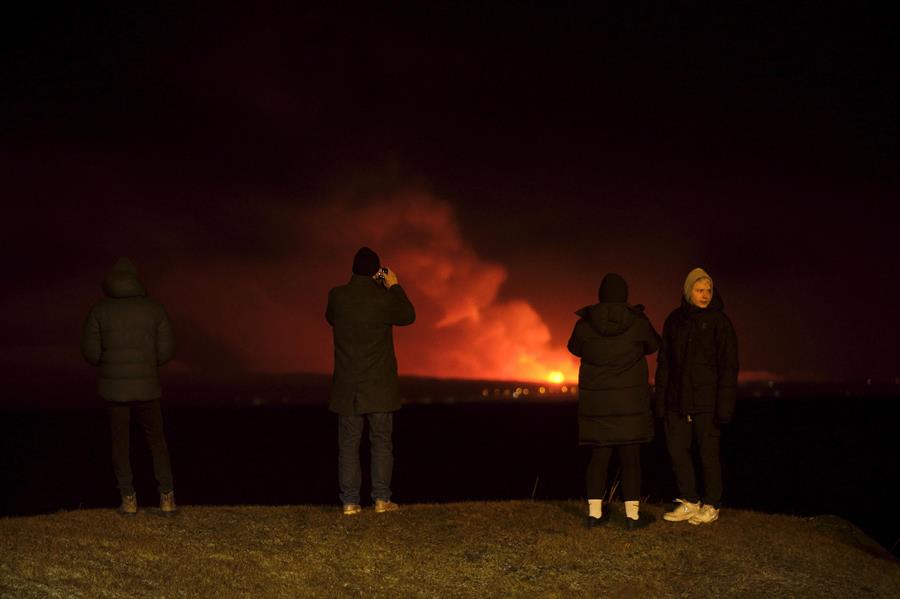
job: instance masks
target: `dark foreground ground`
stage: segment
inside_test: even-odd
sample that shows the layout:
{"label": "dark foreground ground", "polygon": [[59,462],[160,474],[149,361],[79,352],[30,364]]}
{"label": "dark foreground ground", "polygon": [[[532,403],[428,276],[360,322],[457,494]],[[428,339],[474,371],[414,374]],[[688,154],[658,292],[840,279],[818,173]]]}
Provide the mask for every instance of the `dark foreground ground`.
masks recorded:
{"label": "dark foreground ground", "polygon": [[[735,424],[728,426],[723,437],[725,507],[798,515],[836,514],[852,522],[897,555],[900,521],[893,484],[899,477],[897,441],[900,424],[900,400],[885,398],[820,398],[803,400],[741,399]],[[588,455],[576,445],[576,406],[573,400],[550,403],[497,402],[407,405],[395,417],[395,500],[405,503],[519,499],[562,500],[584,498],[583,473]],[[225,396],[222,407],[189,404],[190,389],[176,387],[164,400],[164,411],[179,503],[186,505],[282,505],[315,504],[336,505],[336,421],[320,401],[304,406],[265,401],[240,405]],[[118,501],[109,458],[109,437],[102,402],[87,402],[77,409],[19,409],[0,412],[0,472],[6,488],[0,499],[0,516],[50,513],[63,509],[111,507]],[[651,502],[669,501],[676,495],[660,433],[643,453],[644,492]],[[132,451],[139,501],[149,505],[157,501],[147,447],[135,430]]]}
{"label": "dark foreground ground", "polygon": [[[643,530],[628,532],[623,525],[622,504],[612,504],[612,520],[603,528],[585,529],[580,502],[504,501],[405,505],[398,513],[376,514],[369,508],[358,516],[344,517],[332,506],[186,506],[174,518],[164,518],[147,509],[132,518],[119,517],[112,509],[71,511],[32,517],[0,519],[0,596],[20,599],[52,597],[83,598],[186,597],[580,597],[895,597],[900,584],[900,564],[848,522],[836,517],[800,518],[731,509],[712,527],[658,521]],[[658,518],[662,509],[655,505],[644,510]]]}

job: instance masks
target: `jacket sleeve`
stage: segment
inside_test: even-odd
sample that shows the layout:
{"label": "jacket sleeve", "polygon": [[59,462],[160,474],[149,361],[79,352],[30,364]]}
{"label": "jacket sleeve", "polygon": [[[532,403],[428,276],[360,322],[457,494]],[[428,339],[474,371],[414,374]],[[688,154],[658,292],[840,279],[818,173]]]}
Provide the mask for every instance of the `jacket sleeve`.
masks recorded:
{"label": "jacket sleeve", "polygon": [[643,350],[645,355],[649,355],[657,351],[660,347],[661,337],[656,331],[649,319],[644,315],[647,325],[647,337],[643,342]]}
{"label": "jacket sleeve", "polygon": [[334,326],[334,311],[332,305],[332,294],[333,293],[329,292],[328,301],[325,314],[325,318],[329,325]]}
{"label": "jacket sleeve", "polygon": [[717,332],[717,363],[718,375],[717,380],[716,417],[719,423],[727,424],[733,419],[736,405],[737,385],[737,377],[739,368],[738,357],[737,337],[731,322],[726,317]]}
{"label": "jacket sleeve", "polygon": [[175,343],[173,330],[169,319],[165,309],[161,307],[161,317],[157,325],[156,338],[157,366],[162,366],[173,358],[175,350]]}
{"label": "jacket sleeve", "polygon": [[96,314],[96,307],[93,307],[89,313],[85,321],[81,341],[81,353],[85,360],[92,365],[99,366],[102,352],[102,347],[100,327],[99,321]]}
{"label": "jacket sleeve", "polygon": [[583,319],[579,319],[575,325],[567,345],[568,351],[577,357],[582,357],[583,347],[583,340],[579,334],[579,325],[581,324]]}
{"label": "jacket sleeve", "polygon": [[659,346],[657,357],[657,366],[654,381],[655,390],[653,397],[653,412],[656,417],[663,417],[665,414],[665,400],[669,378],[668,347],[670,344],[671,327],[668,318],[664,325],[662,337]]}
{"label": "jacket sleeve", "polygon": [[412,324],[415,320],[415,309],[402,288],[399,284],[394,284],[387,290],[391,295],[391,300],[389,310],[389,323],[393,325],[404,326]]}

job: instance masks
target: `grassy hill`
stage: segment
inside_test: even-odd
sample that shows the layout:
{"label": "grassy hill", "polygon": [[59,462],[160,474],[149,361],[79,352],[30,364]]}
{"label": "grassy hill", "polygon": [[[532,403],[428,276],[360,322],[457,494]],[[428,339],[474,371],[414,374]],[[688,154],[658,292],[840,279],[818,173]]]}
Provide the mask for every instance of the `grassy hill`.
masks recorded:
{"label": "grassy hill", "polygon": [[[357,517],[344,517],[332,506],[242,507],[184,506],[176,517],[167,519],[147,508],[134,518],[121,517],[112,510],[82,510],[42,516],[0,519],[0,597],[333,597],[337,596],[426,597],[462,596],[619,597],[735,597],[762,596],[841,597],[895,597],[900,595],[900,562],[844,520],[833,517],[802,518],[724,509],[719,523],[697,527],[660,521],[645,529],[629,533],[623,526],[622,504],[613,504],[613,520],[604,528],[589,530],[582,526],[583,506],[579,502],[504,502],[407,505],[397,513],[376,514],[369,508]],[[660,517],[661,506],[645,506],[645,511]]]}

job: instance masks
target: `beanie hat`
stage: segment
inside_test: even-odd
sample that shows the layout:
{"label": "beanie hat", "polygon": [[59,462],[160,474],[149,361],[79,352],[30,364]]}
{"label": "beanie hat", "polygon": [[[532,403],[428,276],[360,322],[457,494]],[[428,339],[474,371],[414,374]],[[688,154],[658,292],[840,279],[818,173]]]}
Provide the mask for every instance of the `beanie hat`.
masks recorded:
{"label": "beanie hat", "polygon": [[355,275],[372,276],[376,274],[380,267],[380,261],[378,256],[374,251],[369,248],[364,246],[359,249],[354,257],[352,270]]}
{"label": "beanie hat", "polygon": [[628,287],[626,282],[623,277],[615,273],[608,273],[603,279],[598,294],[600,303],[627,302],[628,296]]}
{"label": "beanie hat", "polygon": [[691,292],[695,283],[702,279],[709,279],[711,287],[713,285],[713,281],[709,274],[703,269],[698,267],[690,271],[685,279],[683,292],[686,299],[691,304]]}

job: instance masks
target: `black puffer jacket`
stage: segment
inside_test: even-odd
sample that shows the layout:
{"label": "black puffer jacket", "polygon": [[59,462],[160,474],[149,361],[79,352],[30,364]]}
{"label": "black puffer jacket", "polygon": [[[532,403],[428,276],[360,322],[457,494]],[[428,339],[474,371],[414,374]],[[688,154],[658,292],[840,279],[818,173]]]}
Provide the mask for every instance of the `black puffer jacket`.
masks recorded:
{"label": "black puffer jacket", "polygon": [[722,424],[730,422],[734,415],[736,400],[737,378],[739,368],[737,338],[732,323],[723,311],[724,305],[720,292],[715,290],[710,305],[704,309],[691,305],[682,297],[682,305],[671,313],[665,321],[655,380],[654,413],[661,417],[667,409],[681,414],[714,413],[717,421]]}
{"label": "black puffer jacket", "polygon": [[659,336],[643,312],[643,306],[631,306],[625,303],[599,303],[579,310],[576,314],[581,317],[576,324],[568,344],[569,351],[582,359],[579,371],[579,444],[614,445],[648,442],[652,440],[654,431],[651,412],[647,362],[645,356],[656,351],[659,343]]}
{"label": "black puffer jacket", "polygon": [[85,322],[81,343],[82,354],[89,363],[100,368],[99,394],[103,399],[121,402],[152,400],[162,396],[157,368],[171,359],[174,353],[174,337],[166,311],[160,303],[147,297],[143,286],[138,279],[135,267],[127,258],[121,258],[102,284],[106,297],[94,304]]}

